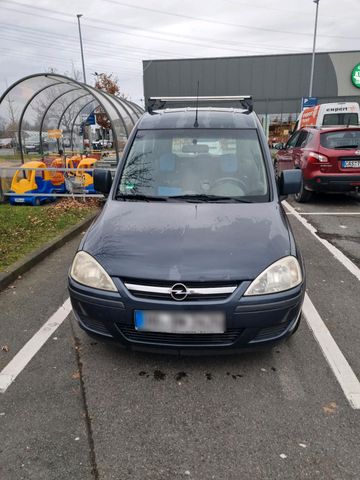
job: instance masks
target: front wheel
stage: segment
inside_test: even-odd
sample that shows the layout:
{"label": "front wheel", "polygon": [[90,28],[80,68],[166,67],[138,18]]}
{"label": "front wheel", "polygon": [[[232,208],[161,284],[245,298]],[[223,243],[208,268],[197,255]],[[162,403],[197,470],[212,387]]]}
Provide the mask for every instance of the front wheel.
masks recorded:
{"label": "front wheel", "polygon": [[301,186],[300,191],[294,195],[295,199],[298,203],[304,203],[308,202],[311,198],[312,196],[312,192],[305,189],[304,184],[304,180],[302,176]]}

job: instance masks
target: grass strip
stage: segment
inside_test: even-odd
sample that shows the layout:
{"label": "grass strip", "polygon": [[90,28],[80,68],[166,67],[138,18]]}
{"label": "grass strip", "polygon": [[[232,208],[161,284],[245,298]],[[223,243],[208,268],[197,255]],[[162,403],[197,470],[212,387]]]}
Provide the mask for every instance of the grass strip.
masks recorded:
{"label": "grass strip", "polygon": [[66,199],[53,204],[43,205],[39,207],[27,206],[12,206],[8,204],[0,204],[0,272],[58,235],[67,228],[76,224],[94,212],[99,206],[91,199],[82,202]]}

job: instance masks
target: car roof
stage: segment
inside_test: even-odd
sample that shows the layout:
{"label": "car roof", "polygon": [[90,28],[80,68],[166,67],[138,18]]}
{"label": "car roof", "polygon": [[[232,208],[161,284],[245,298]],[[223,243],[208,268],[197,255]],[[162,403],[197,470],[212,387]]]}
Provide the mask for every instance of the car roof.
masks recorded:
{"label": "car roof", "polygon": [[256,114],[245,109],[200,107],[198,110],[198,127],[194,127],[196,112],[196,108],[174,108],[170,109],[156,110],[151,113],[145,113],[138,123],[138,129],[187,129],[191,128],[220,129],[252,129],[257,128]]}
{"label": "car roof", "polygon": [[318,132],[319,134],[323,133],[336,132],[351,130],[355,130],[360,131],[360,126],[353,126],[349,125],[349,127],[345,125],[343,126],[323,126],[315,128],[316,127],[303,127],[302,130],[310,130],[313,132]]}

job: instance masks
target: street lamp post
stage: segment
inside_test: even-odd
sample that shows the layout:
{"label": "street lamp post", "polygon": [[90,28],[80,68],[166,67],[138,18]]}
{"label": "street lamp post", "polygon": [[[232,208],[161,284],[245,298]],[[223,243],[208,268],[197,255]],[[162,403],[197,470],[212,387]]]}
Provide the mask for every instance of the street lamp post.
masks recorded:
{"label": "street lamp post", "polygon": [[82,14],[77,14],[78,24],[79,34],[81,53],[82,62],[83,76],[83,80],[85,84],[86,82],[86,76],[85,71],[84,56],[83,47],[81,30],[80,19],[82,16]]}
{"label": "street lamp post", "polygon": [[314,30],[313,47],[312,56],[311,71],[310,78],[309,97],[311,97],[312,96],[313,84],[314,68],[315,62],[315,54],[316,42],[317,28],[318,16],[319,0],[313,0],[313,1],[316,5],[315,25]]}

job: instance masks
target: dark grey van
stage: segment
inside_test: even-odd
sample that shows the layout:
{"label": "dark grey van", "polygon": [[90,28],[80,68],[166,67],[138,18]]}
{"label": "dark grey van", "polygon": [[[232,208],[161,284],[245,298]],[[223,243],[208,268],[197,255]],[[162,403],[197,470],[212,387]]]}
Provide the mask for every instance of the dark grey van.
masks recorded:
{"label": "dark grey van", "polygon": [[[109,171],[96,170],[94,174],[95,189],[109,195],[101,213],[84,237],[70,269],[69,290],[74,312],[81,327],[90,334],[117,341],[132,348],[186,351],[190,352],[201,349],[211,351],[230,351],[273,343],[293,334],[299,325],[305,286],[305,275],[302,259],[280,201],[288,194],[297,192],[300,186],[301,171],[284,171],[276,183],[269,151],[261,125],[247,97],[232,97],[226,101],[239,102],[236,109],[217,106],[222,97],[199,97],[198,106],[186,107],[196,99],[178,98],[152,99],[149,111],[138,122],[129,139],[121,162],[113,180]],[[168,108],[176,103],[183,106],[175,108]]]}

